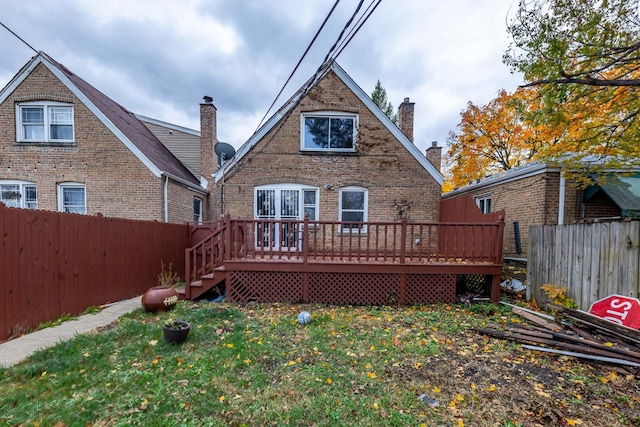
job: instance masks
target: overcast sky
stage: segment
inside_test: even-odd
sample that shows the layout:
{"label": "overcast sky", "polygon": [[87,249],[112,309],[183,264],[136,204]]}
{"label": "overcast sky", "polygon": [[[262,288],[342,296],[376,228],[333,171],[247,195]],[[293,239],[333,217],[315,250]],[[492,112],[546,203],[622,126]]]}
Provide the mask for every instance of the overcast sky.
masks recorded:
{"label": "overcast sky", "polygon": [[[335,0],[31,0],[2,2],[0,21],[21,36],[37,50],[42,50],[111,98],[133,112],[199,130],[199,105],[204,95],[211,95],[218,110],[218,138],[237,148],[251,136],[332,6]],[[434,141],[444,144],[448,134],[458,124],[461,112],[469,101],[482,105],[494,98],[501,88],[511,92],[521,83],[521,76],[513,75],[500,59],[508,45],[506,22],[514,14],[517,0],[384,0],[338,58],[338,63],[370,95],[378,78],[395,108],[408,96],[415,104],[414,142],[423,150]],[[358,0],[342,0],[317,41],[276,105],[276,109],[313,74],[358,4]],[[0,28],[0,87],[4,86],[35,53],[5,29]],[[365,0],[363,10],[372,1]]]}

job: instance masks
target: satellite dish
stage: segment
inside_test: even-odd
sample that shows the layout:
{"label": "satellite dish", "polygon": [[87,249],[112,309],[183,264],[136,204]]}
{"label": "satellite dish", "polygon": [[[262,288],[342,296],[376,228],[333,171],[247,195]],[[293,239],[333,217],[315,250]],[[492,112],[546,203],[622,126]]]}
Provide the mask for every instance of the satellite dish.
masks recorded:
{"label": "satellite dish", "polygon": [[218,167],[222,166],[222,164],[231,158],[235,155],[235,149],[230,144],[222,142],[217,142],[214,146],[214,150],[217,155],[218,161]]}

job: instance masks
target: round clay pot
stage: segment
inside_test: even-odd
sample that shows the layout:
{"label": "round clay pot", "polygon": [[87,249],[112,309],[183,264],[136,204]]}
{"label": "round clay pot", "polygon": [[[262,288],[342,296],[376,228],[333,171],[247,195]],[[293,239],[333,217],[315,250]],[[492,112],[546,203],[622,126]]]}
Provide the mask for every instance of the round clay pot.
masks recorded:
{"label": "round clay pot", "polygon": [[151,287],[142,295],[142,304],[146,312],[170,311],[178,302],[178,294],[175,288],[169,287]]}
{"label": "round clay pot", "polygon": [[183,343],[186,339],[189,333],[190,329],[190,325],[188,322],[180,321],[174,321],[173,324],[177,327],[170,327],[165,324],[163,326],[163,334],[166,341],[170,343],[174,343],[179,344]]}

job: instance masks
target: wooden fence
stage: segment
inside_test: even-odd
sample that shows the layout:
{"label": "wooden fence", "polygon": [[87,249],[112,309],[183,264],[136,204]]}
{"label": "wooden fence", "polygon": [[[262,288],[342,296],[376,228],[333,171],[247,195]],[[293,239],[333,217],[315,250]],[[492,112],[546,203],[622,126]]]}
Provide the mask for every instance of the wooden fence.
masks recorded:
{"label": "wooden fence", "polygon": [[618,294],[637,298],[640,294],[640,221],[548,226],[540,226],[530,227],[529,232],[527,287],[528,298],[543,304],[549,300],[540,287],[545,284],[551,284],[558,287],[567,287],[567,295],[575,301],[579,309],[588,310],[592,303],[611,294]]}
{"label": "wooden fence", "polygon": [[137,296],[156,284],[162,263],[180,274],[184,272],[184,254],[189,242],[189,230],[187,225],[161,223],[153,221],[138,221],[35,210],[8,208],[0,203],[0,331],[0,341],[33,328],[43,322],[53,320],[64,314],[77,315],[87,308]]}

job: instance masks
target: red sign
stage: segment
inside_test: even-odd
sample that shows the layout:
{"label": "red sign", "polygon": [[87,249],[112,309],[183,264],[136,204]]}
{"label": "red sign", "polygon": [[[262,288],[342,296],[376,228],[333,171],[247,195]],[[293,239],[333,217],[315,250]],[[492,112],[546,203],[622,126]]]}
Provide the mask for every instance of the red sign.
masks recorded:
{"label": "red sign", "polygon": [[589,309],[589,313],[607,320],[635,329],[640,329],[640,300],[619,295],[614,294],[593,303]]}

